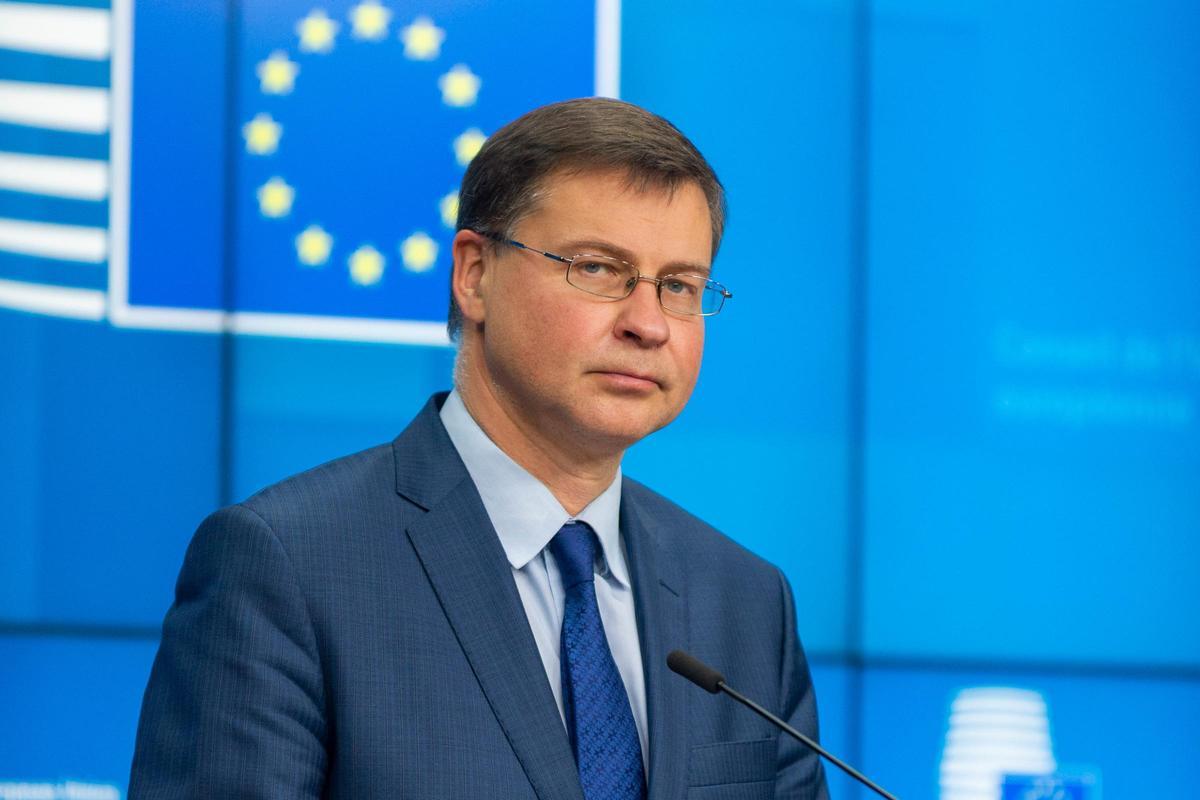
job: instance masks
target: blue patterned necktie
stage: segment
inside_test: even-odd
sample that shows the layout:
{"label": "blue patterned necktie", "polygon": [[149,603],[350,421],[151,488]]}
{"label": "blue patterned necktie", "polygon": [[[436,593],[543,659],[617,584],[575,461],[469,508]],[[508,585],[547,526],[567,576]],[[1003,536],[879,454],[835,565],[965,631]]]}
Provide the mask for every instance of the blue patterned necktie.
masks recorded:
{"label": "blue patterned necktie", "polygon": [[549,544],[562,576],[565,598],[560,651],[564,709],[585,800],[641,800],[646,794],[640,743],[628,697],[608,645],[596,600],[594,565],[599,544],[594,532],[586,523],[572,522],[563,526]]}

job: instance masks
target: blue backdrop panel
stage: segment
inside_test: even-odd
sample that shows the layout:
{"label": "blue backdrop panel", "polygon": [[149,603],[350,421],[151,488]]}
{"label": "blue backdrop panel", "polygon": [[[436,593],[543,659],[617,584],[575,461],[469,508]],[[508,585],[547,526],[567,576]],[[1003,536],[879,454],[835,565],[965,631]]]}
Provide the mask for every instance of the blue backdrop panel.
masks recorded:
{"label": "blue backdrop panel", "polygon": [[82,638],[24,636],[0,633],[0,706],[4,711],[8,732],[0,741],[0,782],[33,782],[54,784],[71,781],[114,786],[124,795],[127,784],[140,704],[156,647],[155,642]]}
{"label": "blue backdrop panel", "polygon": [[[733,12],[725,3],[627,3],[623,9],[623,97],[662,113],[685,131],[708,157],[726,186],[731,200],[729,231],[714,272],[735,294],[719,317],[708,322],[705,365],[693,399],[679,420],[629,451],[625,469],[782,567],[795,589],[802,636],[811,652],[841,652],[847,647],[847,494],[850,280],[853,118],[853,14],[848,5],[817,2],[749,6]],[[683,19],[686,33],[670,34]]]}
{"label": "blue backdrop panel", "polygon": [[[896,796],[907,798],[949,797],[939,787],[952,704],[964,689],[1007,687],[1030,692],[1044,704],[1043,720],[1048,720],[1051,752],[1059,770],[1098,777],[1105,798],[1158,798],[1191,796],[1194,792],[1196,764],[1200,754],[1200,680],[1092,677],[1031,672],[1014,672],[867,668],[864,673],[863,716],[863,769]],[[975,765],[959,760],[959,775],[977,765],[982,775],[990,764],[1012,763],[1015,732],[1011,727],[1003,735],[995,729],[1006,725],[1003,696],[993,692],[990,715],[959,716],[952,724],[963,733],[971,726],[991,731],[984,741],[993,748],[990,753],[975,751]],[[1034,714],[1024,713],[1018,719],[1032,730]]]}
{"label": "blue backdrop panel", "polygon": [[340,456],[389,441],[409,423],[433,392],[449,388],[453,351],[447,348],[403,347],[370,344],[324,343],[268,338],[246,337],[235,340],[235,387],[233,414],[232,495],[240,499],[279,479]]}
{"label": "blue backdrop panel", "polygon": [[218,500],[219,405],[219,340],[208,336],[122,331],[100,325],[0,311],[0,372],[10,390],[0,391],[0,550],[0,619],[11,621],[156,626],[161,622],[190,532]]}
{"label": "blue backdrop panel", "polygon": [[876,5],[871,54],[871,186],[864,646],[869,653],[1182,664],[1200,664],[1200,585],[1193,578],[1200,555],[1200,330],[1200,229],[1194,224],[1200,201],[1200,55],[1192,34],[1200,25],[1200,9],[1193,3],[1163,1],[1139,6],[1137,14],[1087,3],[1021,4],[888,2]]}

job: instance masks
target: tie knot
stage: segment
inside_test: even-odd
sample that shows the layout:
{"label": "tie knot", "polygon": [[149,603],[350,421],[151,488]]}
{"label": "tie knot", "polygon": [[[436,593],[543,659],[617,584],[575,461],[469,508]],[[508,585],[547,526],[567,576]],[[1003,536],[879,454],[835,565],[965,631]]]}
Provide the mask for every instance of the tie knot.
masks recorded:
{"label": "tie knot", "polygon": [[594,566],[599,545],[596,535],[589,525],[583,522],[572,522],[563,526],[551,541],[550,546],[562,576],[564,589],[568,589],[580,583],[594,581]]}

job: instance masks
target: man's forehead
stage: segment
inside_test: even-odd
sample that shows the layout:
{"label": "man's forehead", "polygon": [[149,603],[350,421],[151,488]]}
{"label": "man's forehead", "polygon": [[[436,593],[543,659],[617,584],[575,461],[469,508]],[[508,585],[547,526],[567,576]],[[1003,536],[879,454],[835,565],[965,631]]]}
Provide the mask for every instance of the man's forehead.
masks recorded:
{"label": "man's forehead", "polygon": [[533,201],[516,222],[519,229],[537,228],[544,235],[553,235],[558,243],[596,241],[624,247],[622,233],[629,227],[658,229],[675,242],[676,247],[686,243],[697,250],[691,259],[708,262],[710,256],[711,219],[702,188],[692,180],[673,186],[652,182],[639,181],[624,170],[574,170],[556,172],[543,181],[533,195]]}

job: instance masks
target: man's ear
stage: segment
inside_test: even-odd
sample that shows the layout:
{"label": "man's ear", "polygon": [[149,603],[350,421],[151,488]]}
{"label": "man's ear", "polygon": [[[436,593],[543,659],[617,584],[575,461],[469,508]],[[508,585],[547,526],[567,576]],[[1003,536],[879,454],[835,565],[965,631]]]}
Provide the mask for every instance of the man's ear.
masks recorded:
{"label": "man's ear", "polygon": [[487,258],[488,241],[485,237],[473,231],[464,229],[457,232],[452,242],[452,292],[464,320],[477,324],[484,322],[485,310],[485,290],[489,279]]}

